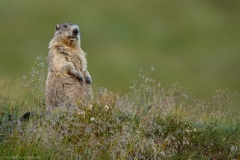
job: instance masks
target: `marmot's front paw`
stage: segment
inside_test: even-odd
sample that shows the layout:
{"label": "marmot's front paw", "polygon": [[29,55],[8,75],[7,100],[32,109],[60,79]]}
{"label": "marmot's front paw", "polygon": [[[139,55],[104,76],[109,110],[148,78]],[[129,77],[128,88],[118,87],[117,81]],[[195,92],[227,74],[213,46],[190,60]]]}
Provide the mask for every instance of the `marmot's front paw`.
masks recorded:
{"label": "marmot's front paw", "polygon": [[82,76],[78,73],[77,72],[76,76],[79,81],[83,81],[83,80]]}
{"label": "marmot's front paw", "polygon": [[87,76],[85,79],[85,81],[87,84],[91,84],[92,82],[92,81],[91,77]]}

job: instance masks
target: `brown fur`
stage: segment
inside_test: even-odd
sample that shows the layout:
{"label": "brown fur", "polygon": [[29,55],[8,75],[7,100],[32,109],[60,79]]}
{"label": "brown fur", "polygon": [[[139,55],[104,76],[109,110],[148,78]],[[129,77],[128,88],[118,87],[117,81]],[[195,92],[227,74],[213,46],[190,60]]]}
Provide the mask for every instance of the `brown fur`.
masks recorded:
{"label": "brown fur", "polygon": [[[86,55],[83,51],[80,46],[80,39],[79,30],[77,25],[68,23],[65,23],[60,25],[56,25],[56,31],[53,38],[49,43],[48,64],[48,74],[46,86],[46,102],[47,110],[51,111],[57,107],[66,107],[67,109],[72,108],[78,104],[85,105],[91,98],[92,93],[90,84],[91,82],[91,77],[87,69],[87,61],[85,57]],[[78,32],[74,34],[73,30],[77,30]]]}

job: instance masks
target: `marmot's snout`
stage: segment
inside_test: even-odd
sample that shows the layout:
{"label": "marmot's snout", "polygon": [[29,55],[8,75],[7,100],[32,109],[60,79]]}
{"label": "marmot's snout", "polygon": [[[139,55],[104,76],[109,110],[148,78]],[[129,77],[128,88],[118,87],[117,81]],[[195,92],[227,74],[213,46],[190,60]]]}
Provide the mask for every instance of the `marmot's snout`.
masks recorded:
{"label": "marmot's snout", "polygon": [[72,35],[75,39],[77,37],[79,32],[78,28],[74,28],[72,31]]}
{"label": "marmot's snout", "polygon": [[73,34],[76,34],[77,35],[79,31],[77,30],[79,29],[75,28],[73,30]]}

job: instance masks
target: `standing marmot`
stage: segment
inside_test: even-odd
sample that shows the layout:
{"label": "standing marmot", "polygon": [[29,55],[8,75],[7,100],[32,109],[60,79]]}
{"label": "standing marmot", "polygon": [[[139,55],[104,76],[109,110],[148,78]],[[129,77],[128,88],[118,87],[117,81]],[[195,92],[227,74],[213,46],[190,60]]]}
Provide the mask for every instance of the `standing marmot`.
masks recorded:
{"label": "standing marmot", "polygon": [[46,102],[47,110],[50,111],[57,107],[70,108],[79,104],[84,105],[91,99],[92,94],[90,85],[92,81],[91,77],[87,69],[87,62],[85,57],[86,55],[80,46],[80,41],[79,28],[77,25],[69,23],[65,23],[61,24],[57,24],[55,28],[55,33],[53,39],[49,42],[48,65],[48,75],[46,85]]}

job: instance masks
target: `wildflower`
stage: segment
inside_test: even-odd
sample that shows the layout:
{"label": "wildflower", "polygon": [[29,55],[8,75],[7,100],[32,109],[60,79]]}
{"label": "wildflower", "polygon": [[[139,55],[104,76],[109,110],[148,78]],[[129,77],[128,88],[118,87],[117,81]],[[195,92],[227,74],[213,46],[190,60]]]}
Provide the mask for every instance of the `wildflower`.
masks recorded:
{"label": "wildflower", "polygon": [[87,106],[88,110],[92,110],[93,106],[91,104],[87,104],[89,105]]}
{"label": "wildflower", "polygon": [[39,64],[40,67],[44,67],[44,63],[42,62],[40,63]]}
{"label": "wildflower", "polygon": [[95,119],[96,118],[92,117],[91,116],[90,121],[94,121]]}
{"label": "wildflower", "polygon": [[195,132],[196,130],[194,127],[193,131]]}
{"label": "wildflower", "polygon": [[85,111],[79,110],[76,112],[80,115],[85,115]]}
{"label": "wildflower", "polygon": [[149,79],[147,78],[146,78],[145,81],[146,84]]}
{"label": "wildflower", "polygon": [[106,105],[104,108],[105,111],[108,111],[109,109],[110,108]]}
{"label": "wildflower", "polygon": [[230,152],[235,152],[239,149],[238,148],[237,146],[231,146],[230,150],[232,151]]}
{"label": "wildflower", "polygon": [[153,65],[150,70],[153,71],[155,69]]}

